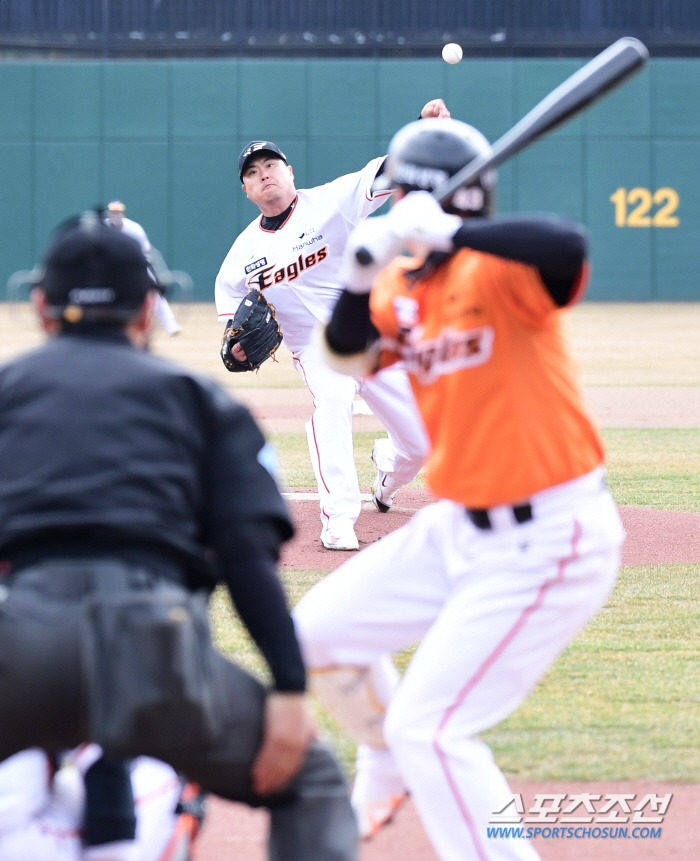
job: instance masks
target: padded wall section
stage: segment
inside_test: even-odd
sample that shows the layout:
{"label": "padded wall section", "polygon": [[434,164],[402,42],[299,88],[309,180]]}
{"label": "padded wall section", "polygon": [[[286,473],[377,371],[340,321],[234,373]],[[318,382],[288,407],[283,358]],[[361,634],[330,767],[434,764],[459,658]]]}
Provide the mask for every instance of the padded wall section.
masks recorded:
{"label": "padded wall section", "polygon": [[[196,298],[211,300],[215,275],[234,237],[259,213],[244,195],[237,174],[237,153],[252,139],[273,139],[287,155],[299,187],[322,183],[362,167],[371,158],[383,154],[398,127],[416,118],[426,100],[443,96],[455,117],[472,123],[494,141],[583,62],[569,59],[468,59],[451,67],[439,60],[304,60],[6,61],[0,64],[0,280],[4,284],[15,269],[30,269],[46,246],[52,228],[65,217],[117,197],[125,202],[128,215],[141,223],[170,266],[186,270],[194,277]],[[500,167],[497,196],[499,211],[553,211],[584,222],[591,233],[593,269],[590,297],[600,299],[699,299],[700,243],[700,60],[652,60],[647,69],[607,99]]]}

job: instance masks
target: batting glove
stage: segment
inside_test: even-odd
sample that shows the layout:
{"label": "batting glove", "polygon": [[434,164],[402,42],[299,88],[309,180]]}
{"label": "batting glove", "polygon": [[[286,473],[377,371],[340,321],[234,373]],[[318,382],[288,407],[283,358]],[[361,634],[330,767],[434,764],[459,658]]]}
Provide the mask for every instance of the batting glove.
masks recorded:
{"label": "batting glove", "polygon": [[388,216],[381,216],[365,220],[357,227],[350,236],[345,249],[341,266],[338,276],[340,283],[350,292],[357,294],[369,293],[376,276],[400,251],[403,243],[393,232],[388,223]]}
{"label": "batting glove", "polygon": [[410,245],[436,251],[452,251],[454,247],[453,238],[463,222],[459,216],[446,213],[432,195],[426,191],[416,191],[408,194],[394,205],[387,216],[391,231],[402,240]]}

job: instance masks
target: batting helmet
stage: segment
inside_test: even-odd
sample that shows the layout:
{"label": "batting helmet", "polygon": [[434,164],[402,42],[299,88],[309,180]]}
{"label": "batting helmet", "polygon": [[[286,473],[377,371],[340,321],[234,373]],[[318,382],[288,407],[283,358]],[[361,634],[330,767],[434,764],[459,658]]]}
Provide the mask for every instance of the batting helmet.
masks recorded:
{"label": "batting helmet", "polygon": [[137,242],[130,237],[105,225],[100,212],[87,212],[80,218],[72,219],[60,227],[44,258],[42,276],[37,286],[43,289],[47,299],[49,316],[67,323],[123,325],[137,314],[150,290],[155,289],[155,285],[148,275],[147,262]]}
{"label": "batting helmet", "polygon": [[[458,120],[430,118],[413,122],[400,129],[391,141],[383,172],[375,183],[374,189],[397,187],[407,192],[415,190],[433,191],[475,158],[490,151],[489,142],[479,131],[467,124]],[[494,170],[486,170],[475,183],[466,188],[460,188],[442,205],[445,211],[460,215],[482,216],[491,214],[494,206],[496,174]]]}

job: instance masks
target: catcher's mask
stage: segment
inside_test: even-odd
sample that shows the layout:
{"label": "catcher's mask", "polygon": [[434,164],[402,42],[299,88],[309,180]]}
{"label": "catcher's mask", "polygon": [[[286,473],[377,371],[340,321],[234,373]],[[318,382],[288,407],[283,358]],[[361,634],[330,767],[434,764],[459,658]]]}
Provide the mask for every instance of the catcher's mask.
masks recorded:
{"label": "catcher's mask", "polygon": [[[463,122],[452,119],[429,118],[412,122],[399,130],[390,143],[384,169],[373,185],[373,190],[400,188],[406,192],[417,190],[434,191],[473,159],[490,151],[489,142],[478,130]],[[459,188],[442,206],[445,211],[462,216],[487,216],[493,213],[494,206],[496,175],[495,170],[487,170],[475,183],[466,188]]]}
{"label": "catcher's mask", "polygon": [[37,284],[46,294],[49,316],[68,324],[82,324],[123,325],[136,316],[150,290],[156,289],[148,275],[147,262],[137,242],[130,237],[104,224],[102,211],[90,211],[61,225],[44,257],[42,277]]}

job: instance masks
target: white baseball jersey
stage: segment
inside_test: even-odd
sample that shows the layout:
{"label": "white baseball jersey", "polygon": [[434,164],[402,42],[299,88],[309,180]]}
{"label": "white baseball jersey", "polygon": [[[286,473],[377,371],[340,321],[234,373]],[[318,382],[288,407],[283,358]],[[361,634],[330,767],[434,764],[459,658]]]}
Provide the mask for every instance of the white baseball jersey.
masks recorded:
{"label": "white baseball jersey", "polygon": [[[151,262],[152,246],[144,229],[139,223],[124,217],[120,231],[137,241],[147,261]],[[169,336],[180,332],[181,328],[168,302],[163,295],[159,295],[156,306],[156,315],[162,327]],[[154,280],[156,279],[149,269],[149,276]],[[107,219],[106,224],[112,224]]]}
{"label": "white baseball jersey", "polygon": [[152,246],[144,229],[139,223],[125,217],[121,229],[124,234],[128,235],[137,241],[146,259],[150,261],[150,255],[152,250]]}
{"label": "white baseball jersey", "polygon": [[287,347],[294,352],[307,345],[316,321],[326,322],[341,290],[337,277],[348,236],[358,223],[381,206],[391,192],[372,194],[371,187],[382,160],[378,158],[369,162],[361,171],[343,176],[322,186],[298,191],[292,211],[283,225],[275,231],[267,231],[261,226],[262,216],[258,217],[238,236],[222,265],[216,281],[215,297],[219,319],[226,321],[233,316],[245,294],[252,288],[263,289],[266,297],[274,306]]}

